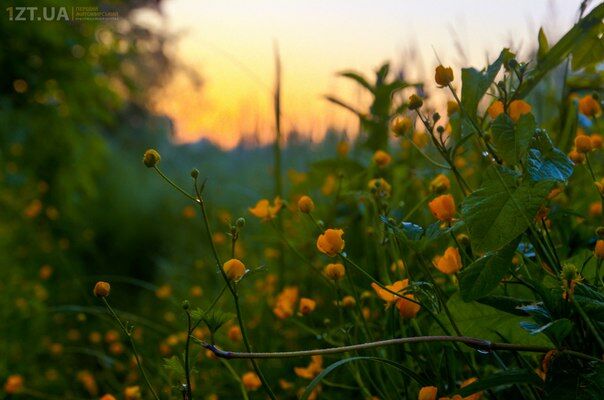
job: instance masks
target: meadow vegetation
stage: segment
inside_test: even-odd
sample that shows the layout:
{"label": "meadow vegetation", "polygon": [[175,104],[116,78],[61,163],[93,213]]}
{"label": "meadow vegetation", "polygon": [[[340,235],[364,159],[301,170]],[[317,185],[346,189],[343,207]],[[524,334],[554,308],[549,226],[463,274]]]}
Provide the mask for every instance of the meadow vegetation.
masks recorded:
{"label": "meadow vegetation", "polygon": [[[604,390],[604,215],[604,169],[602,108],[604,4],[592,9],[555,43],[550,43],[541,29],[537,35],[539,45],[531,59],[519,59],[512,49],[503,49],[483,69],[434,66],[433,78],[447,102],[435,109],[421,83],[404,81],[383,63],[370,78],[349,70],[340,74],[359,85],[373,98],[369,109],[359,110],[334,94],[326,99],[358,116],[360,131],[353,139],[332,131],[321,144],[298,138],[265,146],[244,146],[225,152],[209,143],[175,146],[168,139],[168,122],[144,110],[152,80],[125,75],[119,67],[124,61],[161,67],[168,56],[160,45],[164,38],[139,30],[134,23],[100,44],[95,35],[66,26],[64,32],[22,29],[23,43],[11,45],[28,63],[0,57],[9,72],[1,99],[0,246],[0,394],[6,398],[134,400],[139,399],[457,399],[600,399]],[[76,68],[31,51],[26,42],[51,53],[68,36],[90,49]],[[156,44],[122,49],[137,40]]]}

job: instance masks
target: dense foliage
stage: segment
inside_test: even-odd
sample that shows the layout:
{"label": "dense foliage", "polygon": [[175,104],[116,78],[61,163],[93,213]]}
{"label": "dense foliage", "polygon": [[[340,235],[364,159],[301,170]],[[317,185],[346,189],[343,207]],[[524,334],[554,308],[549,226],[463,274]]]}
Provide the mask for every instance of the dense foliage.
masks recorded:
{"label": "dense foliage", "polygon": [[[170,70],[163,37],[131,22],[109,32],[104,24],[20,24],[3,20],[2,55],[0,215],[0,279],[0,372],[3,394],[12,398],[183,398],[237,398],[522,399],[598,399],[604,387],[604,291],[601,270],[604,259],[604,156],[601,152],[604,6],[599,4],[554,45],[539,31],[539,47],[532,60],[519,60],[511,49],[504,49],[485,69],[465,68],[459,73],[441,65],[435,69],[435,81],[448,99],[446,117],[430,107],[423,87],[393,76],[387,63],[378,68],[374,80],[348,70],[340,75],[361,85],[374,98],[369,110],[358,110],[333,95],[328,100],[358,115],[362,132],[353,142],[330,135],[320,144],[291,140],[286,148],[237,148],[227,154],[209,144],[176,147],[168,141],[169,122],[149,114],[144,106],[154,87]],[[283,152],[284,172],[265,162],[271,151]],[[282,193],[273,194],[281,173],[288,179]],[[118,6],[126,15],[141,4]]]}

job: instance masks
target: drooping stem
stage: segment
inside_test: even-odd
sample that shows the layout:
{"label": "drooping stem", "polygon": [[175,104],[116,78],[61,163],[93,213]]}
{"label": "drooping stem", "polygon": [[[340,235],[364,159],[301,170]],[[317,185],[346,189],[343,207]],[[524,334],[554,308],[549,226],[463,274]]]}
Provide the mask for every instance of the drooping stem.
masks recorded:
{"label": "drooping stem", "polygon": [[[235,352],[220,349],[209,343],[196,339],[197,342],[205,348],[213,352],[218,358],[235,359],[274,359],[304,357],[316,355],[321,355],[336,354],[366,349],[405,344],[438,342],[443,343],[462,343],[474,349],[485,352],[490,352],[498,350],[524,352],[545,353],[556,349],[551,347],[543,346],[508,343],[493,342],[483,339],[465,336],[419,336],[411,337],[397,338],[351,345],[346,346],[318,349],[283,352],[257,352],[253,353]],[[580,358],[604,363],[604,361],[580,352],[562,350],[558,350],[562,353],[566,353]]]}

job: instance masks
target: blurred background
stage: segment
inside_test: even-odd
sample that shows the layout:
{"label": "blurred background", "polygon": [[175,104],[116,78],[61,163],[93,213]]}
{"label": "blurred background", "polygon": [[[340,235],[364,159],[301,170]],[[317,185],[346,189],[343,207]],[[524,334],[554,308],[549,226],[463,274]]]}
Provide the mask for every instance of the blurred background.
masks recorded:
{"label": "blurred background", "polygon": [[[308,163],[335,154],[337,143],[348,139],[352,147],[359,130],[358,117],[324,99],[332,94],[363,111],[372,99],[353,82],[336,75],[351,68],[371,77],[382,62],[391,61],[391,74],[413,83],[431,80],[432,70],[440,62],[452,66],[458,78],[460,65],[482,67],[504,47],[510,47],[524,60],[535,53],[538,27],[543,26],[551,44],[577,20],[580,0],[444,1],[221,1],[161,0],[111,1],[101,5],[90,1],[35,2],[36,10],[21,11],[32,2],[4,1],[0,29],[0,377],[20,372],[33,363],[41,366],[33,384],[52,392],[53,387],[69,387],[72,394],[83,390],[73,378],[87,363],[108,362],[105,350],[85,345],[103,313],[90,293],[95,280],[111,277],[116,304],[142,315],[154,315],[157,297],[179,304],[184,297],[202,295],[191,291],[191,282],[216,281],[215,270],[202,268],[208,252],[200,243],[202,230],[195,210],[142,165],[141,157],[146,148],[158,148],[164,168],[179,184],[190,185],[189,171],[196,166],[208,180],[206,192],[219,232],[228,230],[227,222],[248,214],[247,208],[272,191],[272,143],[275,133],[273,102],[277,59],[282,63],[281,98],[285,185],[303,184]],[[445,106],[430,84],[421,88],[434,108]],[[165,336],[165,325],[141,318],[135,322]],[[98,12],[91,17],[79,16],[77,7],[87,6]],[[180,324],[171,310],[156,319]],[[271,245],[260,229],[250,238]],[[254,261],[271,263],[267,253]]]}
{"label": "blurred background", "polygon": [[537,32],[541,26],[553,43],[577,20],[580,1],[541,0],[531,1],[514,0],[505,2],[465,0],[452,2],[411,0],[399,1],[280,1],[276,0],[205,2],[190,0],[172,0],[161,3],[162,15],[148,11],[136,12],[136,22],[171,33],[173,50],[186,65],[200,75],[202,85],[195,87],[182,71],[177,72],[155,100],[154,109],[171,117],[174,123],[177,141],[188,142],[207,137],[226,148],[231,148],[244,139],[257,140],[264,144],[272,138],[272,94],[275,46],[279,49],[282,60],[282,98],[285,131],[302,131],[305,136],[320,140],[330,128],[354,132],[357,127],[356,118],[321,99],[326,93],[337,93],[359,108],[368,105],[368,96],[356,86],[336,76],[336,72],[351,69],[369,74],[386,60],[410,82],[422,82],[430,77],[439,58],[445,65],[481,67],[497,56],[502,47],[513,48],[521,58],[534,52]]}

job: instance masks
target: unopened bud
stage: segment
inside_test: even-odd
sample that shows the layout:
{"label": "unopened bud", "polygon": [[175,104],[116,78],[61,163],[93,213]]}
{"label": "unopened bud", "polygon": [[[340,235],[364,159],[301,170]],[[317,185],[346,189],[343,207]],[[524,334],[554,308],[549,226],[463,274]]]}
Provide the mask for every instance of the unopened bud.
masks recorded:
{"label": "unopened bud", "polygon": [[414,94],[409,97],[409,109],[411,110],[415,110],[419,109],[423,105],[423,101],[418,95]]}

